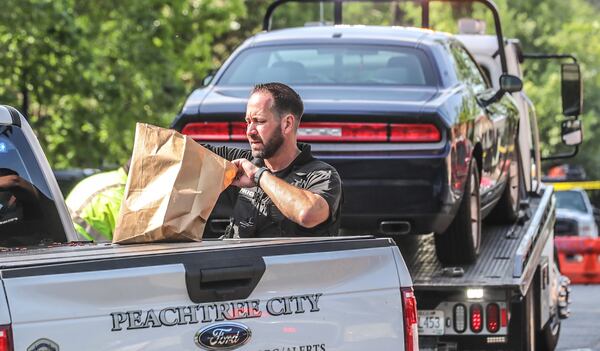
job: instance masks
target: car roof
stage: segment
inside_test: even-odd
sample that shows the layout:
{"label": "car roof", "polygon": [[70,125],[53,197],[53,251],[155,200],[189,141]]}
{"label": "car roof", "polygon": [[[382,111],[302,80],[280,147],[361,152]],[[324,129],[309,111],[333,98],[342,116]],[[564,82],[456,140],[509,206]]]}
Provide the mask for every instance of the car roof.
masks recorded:
{"label": "car roof", "polygon": [[279,43],[283,41],[287,43],[309,43],[317,41],[334,41],[342,39],[356,41],[364,41],[369,43],[378,42],[390,42],[390,41],[419,43],[426,45],[432,45],[441,40],[447,41],[452,35],[447,33],[434,31],[427,29],[411,27],[389,26],[344,25],[336,25],[334,26],[317,26],[303,27],[280,29],[267,32],[261,32],[250,39],[249,45],[260,45],[272,43]]}

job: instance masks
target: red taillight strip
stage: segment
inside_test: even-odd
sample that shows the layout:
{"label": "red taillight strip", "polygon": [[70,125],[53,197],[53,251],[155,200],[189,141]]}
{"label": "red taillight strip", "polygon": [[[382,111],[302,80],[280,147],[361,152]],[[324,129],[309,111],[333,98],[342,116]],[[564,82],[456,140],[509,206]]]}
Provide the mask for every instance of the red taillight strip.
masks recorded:
{"label": "red taillight strip", "polygon": [[419,351],[418,333],[417,304],[413,289],[409,287],[407,288],[401,288],[402,301],[403,305],[405,344],[405,351]]}
{"label": "red taillight strip", "polygon": [[441,134],[435,125],[431,124],[390,124],[390,142],[399,142],[410,143],[414,142],[418,143],[437,142],[441,140]]}
{"label": "red taillight strip", "polygon": [[[408,123],[400,124],[343,122],[339,123],[331,122],[305,122],[300,125],[298,132],[298,141],[309,142],[341,142],[372,143],[376,142],[411,143],[432,143],[441,141],[441,133],[434,124],[414,124]],[[246,141],[246,122],[193,122],[184,126],[182,133],[189,136],[198,141]]]}
{"label": "red taillight strip", "polygon": [[317,122],[307,122],[301,124],[298,131],[298,141],[309,141],[332,142],[338,141],[355,142],[386,142],[388,139],[388,126],[384,123],[339,123]]}
{"label": "red taillight strip", "polygon": [[14,347],[12,337],[12,332],[11,325],[4,325],[0,326],[0,351],[13,351]]}
{"label": "red taillight strip", "polygon": [[208,141],[230,141],[230,122],[195,122],[193,123],[186,124],[182,130],[182,134],[187,135],[191,137],[195,140]]}
{"label": "red taillight strip", "polygon": [[232,141],[245,141],[247,140],[246,133],[247,127],[247,123],[245,122],[230,122],[231,128],[231,132],[230,136]]}

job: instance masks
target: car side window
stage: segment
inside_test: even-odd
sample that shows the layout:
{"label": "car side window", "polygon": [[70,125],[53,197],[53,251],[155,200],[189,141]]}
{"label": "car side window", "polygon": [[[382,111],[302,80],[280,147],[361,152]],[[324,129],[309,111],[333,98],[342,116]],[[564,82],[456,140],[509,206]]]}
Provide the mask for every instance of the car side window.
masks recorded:
{"label": "car side window", "polygon": [[11,247],[34,246],[46,243],[61,242],[66,241],[66,235],[54,200],[34,154],[23,132],[19,127],[9,126],[0,126],[0,247]]}
{"label": "car side window", "polygon": [[455,64],[459,79],[469,86],[471,86],[476,94],[482,93],[484,91],[489,87],[482,73],[467,51],[460,45],[454,43],[450,45],[451,51]]}

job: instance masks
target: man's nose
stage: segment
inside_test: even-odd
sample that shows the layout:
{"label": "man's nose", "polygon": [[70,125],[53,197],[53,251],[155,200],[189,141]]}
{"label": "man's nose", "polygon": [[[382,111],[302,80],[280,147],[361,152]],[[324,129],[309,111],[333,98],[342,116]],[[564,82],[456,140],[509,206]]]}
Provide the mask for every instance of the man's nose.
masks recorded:
{"label": "man's nose", "polygon": [[253,135],[257,134],[257,132],[255,124],[251,122],[247,124],[247,134],[249,135]]}

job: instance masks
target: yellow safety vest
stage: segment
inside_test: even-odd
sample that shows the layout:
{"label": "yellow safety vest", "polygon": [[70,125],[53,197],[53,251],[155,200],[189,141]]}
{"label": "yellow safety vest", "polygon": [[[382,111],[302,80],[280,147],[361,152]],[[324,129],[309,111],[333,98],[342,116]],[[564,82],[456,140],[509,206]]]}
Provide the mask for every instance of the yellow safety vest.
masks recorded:
{"label": "yellow safety vest", "polygon": [[68,207],[76,229],[82,240],[88,240],[98,242],[102,242],[111,241],[115,227],[124,193],[127,177],[125,170],[121,168],[117,170],[100,173],[88,177],[79,182],[69,194],[66,200],[67,207]]}

